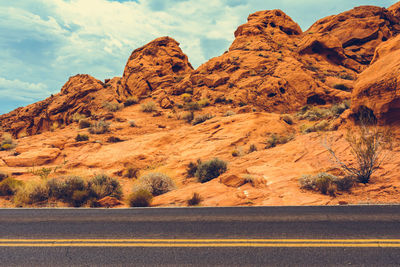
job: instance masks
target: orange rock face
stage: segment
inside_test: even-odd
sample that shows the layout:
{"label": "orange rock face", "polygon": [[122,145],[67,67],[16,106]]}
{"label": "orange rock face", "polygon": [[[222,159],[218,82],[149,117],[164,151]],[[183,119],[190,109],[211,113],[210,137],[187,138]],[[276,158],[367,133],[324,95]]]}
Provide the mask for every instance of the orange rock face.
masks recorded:
{"label": "orange rock face", "polygon": [[382,123],[398,123],[400,115],[400,95],[399,91],[400,87],[400,36],[399,36],[380,45],[376,50],[373,62],[358,78],[352,96],[352,111],[356,114],[366,108],[372,111],[375,117]]}

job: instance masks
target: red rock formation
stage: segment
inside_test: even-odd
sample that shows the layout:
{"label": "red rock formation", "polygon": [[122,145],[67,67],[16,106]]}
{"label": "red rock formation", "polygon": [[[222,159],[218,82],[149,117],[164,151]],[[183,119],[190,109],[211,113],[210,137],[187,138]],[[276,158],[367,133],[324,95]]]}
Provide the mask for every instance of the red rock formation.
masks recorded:
{"label": "red rock formation", "polygon": [[372,111],[375,117],[382,123],[399,123],[400,113],[400,58],[400,36],[397,37],[386,42],[380,45],[377,49],[374,56],[373,64],[360,74],[356,83],[352,96],[352,110],[354,114],[358,114],[359,112]]}
{"label": "red rock formation", "polygon": [[399,17],[394,16],[394,13],[384,8],[372,6],[360,6],[346,12],[336,15],[324,18],[314,23],[306,33],[315,34],[327,33],[331,36],[337,38],[344,50],[344,54],[349,58],[353,59],[361,65],[360,68],[362,69],[364,65],[368,65],[372,60],[376,47],[381,43],[396,35],[400,32]]}
{"label": "red rock formation", "polygon": [[188,73],[192,71],[193,69],[186,56],[179,47],[179,43],[170,37],[161,37],[149,43],[144,46],[133,51],[127,63],[121,80],[122,88],[121,95],[128,96],[130,95],[141,96],[147,95],[158,90],[163,90],[168,89],[183,78]]}

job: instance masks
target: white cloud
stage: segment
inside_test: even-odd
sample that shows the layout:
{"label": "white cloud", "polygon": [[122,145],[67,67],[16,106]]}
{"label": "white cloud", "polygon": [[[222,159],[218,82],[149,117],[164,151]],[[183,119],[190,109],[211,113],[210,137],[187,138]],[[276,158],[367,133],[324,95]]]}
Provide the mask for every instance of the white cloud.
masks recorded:
{"label": "white cloud", "polygon": [[0,95],[5,96],[11,100],[30,101],[39,99],[50,96],[51,92],[47,90],[47,86],[42,83],[32,83],[21,81],[17,79],[13,80],[9,80],[0,76]]}

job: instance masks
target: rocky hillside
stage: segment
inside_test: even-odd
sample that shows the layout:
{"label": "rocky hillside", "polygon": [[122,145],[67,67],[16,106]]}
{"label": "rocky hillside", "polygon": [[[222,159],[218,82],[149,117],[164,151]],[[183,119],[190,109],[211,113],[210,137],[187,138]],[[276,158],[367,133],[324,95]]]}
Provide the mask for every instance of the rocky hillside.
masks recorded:
{"label": "rocky hillside", "polygon": [[[12,136],[3,135],[0,157],[0,170],[26,184],[49,179],[77,175],[88,179],[96,174],[104,173],[115,178],[121,184],[124,195],[120,201],[124,202],[140,181],[127,176],[141,176],[154,172],[160,172],[170,176],[174,184],[172,192],[156,194],[151,205],[188,205],[188,200],[195,192],[200,195],[202,205],[292,205],[376,202],[398,202],[398,188],[400,184],[397,136],[400,112],[399,78],[400,70],[400,2],[387,9],[371,6],[361,6],[340,14],[327,17],[316,22],[305,32],[281,10],[260,11],[248,16],[248,22],[236,28],[234,41],[223,55],[210,59],[195,70],[175,40],[169,37],[161,37],[133,51],[127,62],[122,76],[100,81],[88,75],[79,74],[70,78],[60,92],[44,100],[0,116],[1,131]],[[383,163],[376,171],[367,185],[357,185],[349,191],[338,190],[329,196],[299,187],[298,180],[302,175],[326,172],[339,176],[344,175],[327,150],[326,142],[350,165],[354,163],[346,138],[346,132],[356,132],[358,118],[365,113],[374,118],[381,127],[391,127],[393,135],[390,149],[385,152],[392,159]],[[205,161],[216,157],[227,162],[227,170],[216,178],[203,183],[186,172],[190,162],[194,167],[198,159]],[[14,205],[13,197],[8,196],[2,202],[5,206]],[[50,196],[38,203],[48,206]],[[126,175],[127,170],[136,175]],[[9,189],[14,193],[21,189]],[[53,199],[54,205],[61,205]]]}

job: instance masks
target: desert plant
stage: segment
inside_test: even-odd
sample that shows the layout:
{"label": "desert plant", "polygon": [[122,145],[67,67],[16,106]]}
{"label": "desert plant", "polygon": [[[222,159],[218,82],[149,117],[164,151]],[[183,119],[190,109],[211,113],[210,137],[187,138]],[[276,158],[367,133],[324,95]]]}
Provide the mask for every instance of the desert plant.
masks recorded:
{"label": "desert plant", "polygon": [[157,110],[156,105],[153,101],[151,101],[141,104],[141,111],[144,112],[149,113],[153,112]]}
{"label": "desert plant", "polygon": [[10,177],[5,179],[0,182],[0,196],[9,196],[14,195],[18,188],[18,187],[22,186],[23,182]]}
{"label": "desert plant", "polygon": [[65,197],[66,199],[67,191],[67,186],[65,182],[61,179],[56,178],[52,178],[47,181],[46,184],[48,192],[49,199],[60,200],[64,200]]}
{"label": "desert plant", "polygon": [[275,147],[280,144],[284,144],[294,139],[294,135],[292,134],[283,135],[279,134],[274,134],[274,133],[269,136],[270,137],[266,140],[266,144],[265,148],[267,149]]}
{"label": "desert plant", "polygon": [[210,119],[214,117],[213,115],[209,114],[201,114],[203,115],[199,115],[195,116],[192,122],[193,125],[195,125],[205,122],[205,121]]}
{"label": "desert plant", "polygon": [[300,177],[298,181],[301,189],[314,190],[316,187],[315,178],[311,175],[302,175],[304,176]]}
{"label": "desert plant", "polygon": [[205,107],[210,105],[210,100],[208,98],[205,98],[201,99],[201,100],[196,103],[198,103],[200,107]]}
{"label": "desert plant", "polygon": [[119,182],[114,178],[112,178],[104,174],[100,174],[95,176],[88,182],[88,186],[90,190],[92,196],[96,198],[96,199],[100,199],[105,197],[108,196],[114,197],[120,200],[123,194],[122,192],[122,188]]}
{"label": "desert plant", "polygon": [[79,121],[79,129],[89,128],[91,125],[90,121],[87,119],[82,119],[80,120]]}
{"label": "desert plant", "polygon": [[41,182],[37,182],[29,183],[24,186],[18,188],[16,192],[13,200],[17,206],[21,206],[35,204],[44,202],[48,200],[48,192],[46,184],[42,181]]}
{"label": "desert plant", "polygon": [[118,103],[108,102],[104,102],[102,106],[104,108],[110,112],[114,112],[118,111],[122,109],[122,105]]}
{"label": "desert plant", "polygon": [[182,115],[182,119],[188,123],[191,123],[193,121],[194,117],[194,112],[192,111],[188,112],[187,112]]}
{"label": "desert plant", "polygon": [[235,148],[231,153],[232,156],[235,157],[241,157],[243,155],[243,151],[241,147],[237,148]]}
{"label": "desert plant", "polygon": [[185,93],[181,95],[183,101],[186,102],[190,102],[192,98],[192,95],[188,93]]}
{"label": "desert plant", "polygon": [[127,178],[137,178],[139,175],[140,169],[138,167],[132,166],[128,166],[123,172],[123,176]]}
{"label": "desert plant", "polygon": [[299,180],[300,188],[310,190],[315,190],[319,191],[323,194],[328,194],[332,196],[334,196],[336,191],[336,183],[338,179],[339,178],[335,176],[327,173],[322,172],[314,176],[308,175],[303,175]]}
{"label": "desert plant", "polygon": [[281,119],[286,123],[290,125],[292,125],[294,120],[293,121],[293,117],[291,115],[287,114],[283,115],[282,115]]}
{"label": "desert plant", "polygon": [[76,142],[88,141],[89,139],[88,135],[84,134],[77,134],[77,136],[75,138]]}
{"label": "desert plant", "polygon": [[101,121],[96,122],[90,126],[89,131],[92,134],[103,134],[109,131],[110,123],[103,120],[99,120]]}
{"label": "desert plant", "polygon": [[385,153],[385,145],[391,144],[391,131],[387,129],[379,129],[379,127],[375,125],[369,125],[365,123],[362,123],[357,130],[352,130],[347,133],[346,140],[350,147],[350,151],[354,158],[355,163],[352,165],[341,160],[331,146],[326,143],[324,145],[335,161],[347,175],[355,177],[360,183],[368,183],[373,172],[378,169],[387,157],[387,153]]}
{"label": "desert plant", "polygon": [[201,183],[204,183],[218,177],[219,176],[223,173],[227,171],[227,163],[224,161],[217,158],[204,162],[201,162],[198,166],[195,175]]}
{"label": "desert plant", "polygon": [[196,111],[201,109],[201,107],[198,102],[187,102],[189,103],[185,103],[183,107],[185,110],[192,111]]}
{"label": "desert plant", "polygon": [[149,191],[153,196],[157,196],[168,192],[174,189],[175,189],[175,184],[171,178],[167,175],[162,173],[149,173],[145,175],[140,177],[138,181],[141,186]]}
{"label": "desert plant", "polygon": [[194,206],[199,205],[202,200],[201,196],[198,193],[194,192],[192,196],[187,202],[188,206]]}
{"label": "desert plant", "polygon": [[111,143],[115,143],[121,142],[125,141],[119,138],[120,137],[111,136],[107,138],[107,142]]}
{"label": "desert plant", "polygon": [[355,178],[352,176],[346,176],[342,178],[337,178],[335,182],[337,187],[337,190],[342,191],[348,191],[354,186],[355,182]]}
{"label": "desert plant", "polygon": [[330,107],[331,112],[335,118],[339,116],[346,110],[350,108],[350,101],[348,100],[343,101],[343,102],[332,105],[331,109]]}
{"label": "desert plant", "polygon": [[249,148],[248,153],[251,153],[257,151],[257,146],[255,144],[251,144]]}
{"label": "desert plant", "polygon": [[4,133],[1,138],[0,149],[0,151],[9,150],[11,150],[15,148],[16,146],[16,144],[13,139],[11,135],[7,133]]}
{"label": "desert plant", "polygon": [[316,107],[312,107],[306,106],[305,110],[304,107],[298,114],[299,119],[312,121],[316,121],[322,119],[332,116],[332,114],[330,110],[328,109],[324,109]]}
{"label": "desert plant", "polygon": [[137,127],[137,125],[135,121],[134,120],[130,120],[129,122],[129,126],[132,127]]}
{"label": "desert plant", "polygon": [[79,122],[81,120],[86,119],[86,116],[83,114],[78,113],[74,113],[72,117],[72,121],[75,122]]}
{"label": "desert plant", "polygon": [[237,114],[233,111],[229,110],[230,111],[225,112],[224,117],[227,117],[232,116]]}
{"label": "desert plant", "polygon": [[139,101],[139,99],[135,96],[130,96],[132,97],[128,97],[126,101],[125,100],[124,105],[125,107],[133,105],[138,103]]}
{"label": "desert plant", "polygon": [[153,195],[147,190],[142,188],[135,191],[130,195],[128,199],[130,207],[146,207],[150,206]]}
{"label": "desert plant", "polygon": [[333,87],[333,88],[344,91],[348,92],[352,90],[351,89],[345,85],[343,84],[335,84]]}
{"label": "desert plant", "polygon": [[199,159],[195,162],[190,162],[187,167],[186,172],[187,172],[187,176],[188,178],[193,177],[194,177],[198,167],[201,163],[201,160]]}

